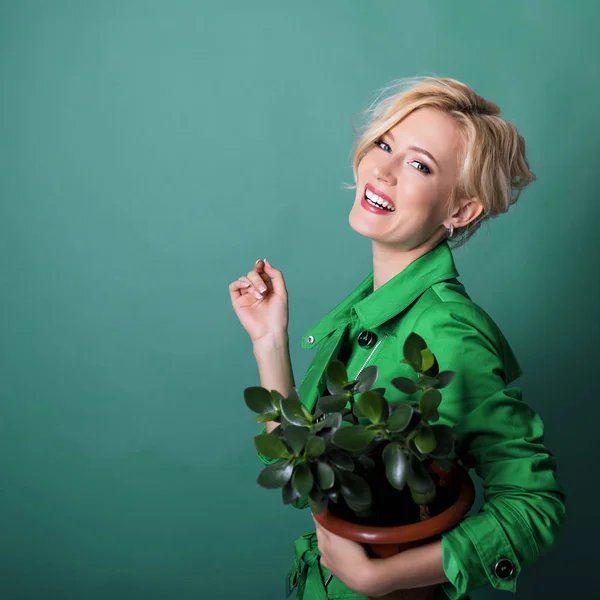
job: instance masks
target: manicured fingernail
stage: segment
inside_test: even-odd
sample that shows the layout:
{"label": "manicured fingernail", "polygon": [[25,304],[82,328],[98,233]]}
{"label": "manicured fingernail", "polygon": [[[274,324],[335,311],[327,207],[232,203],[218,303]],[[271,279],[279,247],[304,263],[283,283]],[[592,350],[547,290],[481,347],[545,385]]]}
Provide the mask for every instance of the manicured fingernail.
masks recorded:
{"label": "manicured fingernail", "polygon": [[260,286],[259,289],[261,293],[263,293],[267,291],[267,288],[264,286]]}
{"label": "manicured fingernail", "polygon": [[262,299],[262,295],[259,291],[255,290],[253,293],[254,296],[258,299]]}
{"label": "manicured fingernail", "polygon": [[247,288],[248,286],[249,288],[251,284],[246,282],[245,283],[244,281],[243,286]]}
{"label": "manicured fingernail", "polygon": [[262,259],[258,259],[255,261],[255,265],[259,263]]}

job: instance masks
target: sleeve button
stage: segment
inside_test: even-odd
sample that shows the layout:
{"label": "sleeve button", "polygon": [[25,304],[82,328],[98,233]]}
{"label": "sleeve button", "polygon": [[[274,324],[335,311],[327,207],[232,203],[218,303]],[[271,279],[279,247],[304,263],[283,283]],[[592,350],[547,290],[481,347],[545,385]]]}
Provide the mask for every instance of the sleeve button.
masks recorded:
{"label": "sleeve button", "polygon": [[306,342],[309,344],[313,344],[314,342],[314,336],[310,335],[308,337],[307,335]]}
{"label": "sleeve button", "polygon": [[501,557],[494,566],[494,571],[497,577],[503,580],[507,579],[513,576],[515,569],[514,565],[512,561],[504,557]]}

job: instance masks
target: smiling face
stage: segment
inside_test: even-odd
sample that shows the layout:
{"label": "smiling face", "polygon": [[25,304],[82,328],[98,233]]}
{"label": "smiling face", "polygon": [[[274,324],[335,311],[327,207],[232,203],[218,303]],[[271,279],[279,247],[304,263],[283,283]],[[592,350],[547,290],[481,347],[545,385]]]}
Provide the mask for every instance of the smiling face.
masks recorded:
{"label": "smiling face", "polygon": [[357,168],[357,183],[356,198],[349,217],[351,228],[376,242],[396,247],[400,250],[411,250],[426,245],[434,245],[445,236],[445,226],[449,226],[448,204],[459,173],[462,140],[459,126],[451,116],[435,108],[423,107],[412,112],[376,141],[363,157]]}

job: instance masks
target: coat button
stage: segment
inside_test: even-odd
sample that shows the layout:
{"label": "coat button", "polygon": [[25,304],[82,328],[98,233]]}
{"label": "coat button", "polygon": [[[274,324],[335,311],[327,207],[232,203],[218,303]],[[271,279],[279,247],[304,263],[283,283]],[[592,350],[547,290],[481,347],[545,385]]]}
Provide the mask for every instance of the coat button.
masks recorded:
{"label": "coat button", "polygon": [[514,574],[515,570],[514,565],[512,561],[502,556],[494,566],[494,571],[497,577],[504,580],[510,578]]}
{"label": "coat button", "polygon": [[368,330],[364,330],[359,334],[358,338],[358,342],[359,346],[364,348],[368,348],[374,345],[377,339],[376,334]]}
{"label": "coat button", "polygon": [[308,337],[307,335],[306,342],[309,344],[313,344],[314,341],[314,337],[311,335],[309,335]]}

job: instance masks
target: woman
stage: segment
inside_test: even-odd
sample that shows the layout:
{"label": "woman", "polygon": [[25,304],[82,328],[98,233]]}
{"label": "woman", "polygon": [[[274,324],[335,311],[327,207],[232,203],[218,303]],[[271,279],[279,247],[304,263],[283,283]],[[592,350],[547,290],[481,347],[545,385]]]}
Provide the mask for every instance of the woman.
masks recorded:
{"label": "woman", "polygon": [[[453,79],[421,78],[406,82],[403,88],[375,104],[368,127],[356,143],[353,160],[357,194],[348,220],[354,230],[372,240],[373,272],[346,298],[305,335],[302,347],[319,348],[299,388],[300,397],[311,411],[324,390],[324,370],[329,359],[338,358],[346,363],[350,380],[369,363],[379,366],[378,386],[402,375],[401,346],[412,330],[425,339],[443,369],[457,371],[456,379],[444,391],[439,422],[457,427],[456,456],[483,479],[485,498],[483,507],[433,543],[384,559],[370,559],[359,544],[340,538],[316,526],[316,531],[297,539],[291,581],[305,598],[355,598],[386,595],[398,590],[435,586],[441,597],[464,598],[473,590],[485,585],[514,592],[520,570],[555,544],[563,524],[565,491],[556,478],[556,461],[543,444],[543,424],[539,416],[521,400],[520,389],[510,384],[522,374],[510,347],[489,316],[469,298],[458,279],[450,248],[465,242],[483,222],[507,211],[527,185],[535,180],[525,156],[525,145],[514,126],[499,116],[499,107]],[[250,272],[229,285],[234,310],[252,340],[262,386],[286,394],[295,386],[289,357],[287,293],[282,273],[265,260],[258,260]],[[401,391],[387,388],[386,398],[393,402],[403,398]],[[273,422],[265,424],[268,433],[278,425]]]}

